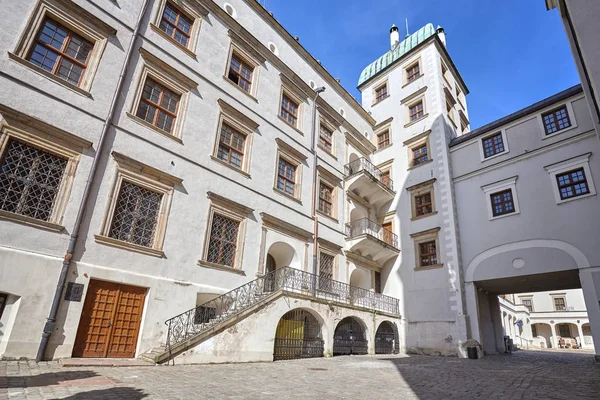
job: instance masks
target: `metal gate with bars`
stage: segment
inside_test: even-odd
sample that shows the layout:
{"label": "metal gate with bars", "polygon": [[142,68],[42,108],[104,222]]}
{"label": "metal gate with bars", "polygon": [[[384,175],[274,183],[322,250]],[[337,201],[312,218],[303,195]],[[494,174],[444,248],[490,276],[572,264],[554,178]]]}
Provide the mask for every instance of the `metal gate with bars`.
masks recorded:
{"label": "metal gate with bars", "polygon": [[394,353],[394,345],[395,337],[394,328],[392,324],[387,321],[382,322],[377,330],[375,338],[375,354],[390,354]]}
{"label": "metal gate with bars", "polygon": [[309,312],[301,309],[297,309],[288,312],[281,318],[278,324],[275,337],[274,352],[273,361],[305,358],[322,357],[324,352],[324,342],[322,336],[321,326],[317,319]]}
{"label": "metal gate with bars", "polygon": [[354,317],[346,317],[336,327],[334,336],[333,355],[362,355],[368,353],[368,343],[363,329],[359,322]]}

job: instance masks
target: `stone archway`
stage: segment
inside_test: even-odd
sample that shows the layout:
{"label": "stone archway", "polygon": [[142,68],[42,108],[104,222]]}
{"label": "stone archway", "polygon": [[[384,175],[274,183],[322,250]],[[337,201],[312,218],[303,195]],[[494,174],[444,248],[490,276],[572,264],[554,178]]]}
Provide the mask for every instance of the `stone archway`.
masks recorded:
{"label": "stone archway", "polygon": [[363,355],[368,353],[368,342],[364,323],[358,317],[346,317],[339,322],[335,329],[334,336],[333,355]]}
{"label": "stone archway", "polygon": [[274,344],[273,361],[306,358],[322,357],[324,353],[324,343],[322,331],[322,320],[306,309],[299,308],[289,311],[280,318],[275,333]]}
{"label": "stone archway", "polygon": [[395,324],[389,321],[383,321],[379,326],[376,332],[375,339],[375,354],[393,354],[398,353],[399,349],[399,341],[398,332]]}

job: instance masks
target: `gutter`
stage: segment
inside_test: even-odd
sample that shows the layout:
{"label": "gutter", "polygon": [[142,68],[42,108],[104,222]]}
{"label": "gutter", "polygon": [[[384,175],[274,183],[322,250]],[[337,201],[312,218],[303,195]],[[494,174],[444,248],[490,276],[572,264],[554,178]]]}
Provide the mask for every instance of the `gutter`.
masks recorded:
{"label": "gutter", "polygon": [[57,316],[68,273],[76,246],[79,232],[86,209],[91,189],[95,179],[100,159],[104,150],[104,146],[107,134],[112,122],[117,105],[119,97],[132,56],[135,43],[140,31],[141,23],[145,14],[149,4],[149,0],[144,0],[135,28],[132,34],[130,43],[125,56],[125,60],[112,98],[108,113],[103,125],[96,152],[86,183],[84,191],[79,207],[70,240],[64,257],[60,275],[54,295],[50,312],[43,330],[41,341],[36,357],[36,362],[44,360],[45,353],[51,336],[55,328]]}

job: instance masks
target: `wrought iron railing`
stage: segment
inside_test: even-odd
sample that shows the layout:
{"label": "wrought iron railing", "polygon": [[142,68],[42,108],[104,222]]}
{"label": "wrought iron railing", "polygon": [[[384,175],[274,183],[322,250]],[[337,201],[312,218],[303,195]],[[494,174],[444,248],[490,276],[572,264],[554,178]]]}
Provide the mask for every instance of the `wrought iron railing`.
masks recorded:
{"label": "wrought iron railing", "polygon": [[333,280],[322,278],[314,274],[290,267],[282,267],[203,304],[189,310],[170,319],[165,322],[168,327],[166,346],[166,351],[170,351],[173,346],[189,339],[237,315],[262,301],[266,297],[278,291],[291,292],[311,297],[395,314],[399,314],[399,300],[395,298]]}
{"label": "wrought iron railing", "polygon": [[393,182],[390,178],[389,174],[385,174],[368,160],[364,157],[346,164],[344,168],[345,172],[345,176],[348,177],[360,172],[364,171],[370,174],[382,184],[389,189],[393,191]]}
{"label": "wrought iron railing", "polygon": [[372,236],[397,249],[399,249],[398,240],[398,236],[380,225],[366,218],[362,218],[346,224],[346,237],[352,238],[366,234]]}

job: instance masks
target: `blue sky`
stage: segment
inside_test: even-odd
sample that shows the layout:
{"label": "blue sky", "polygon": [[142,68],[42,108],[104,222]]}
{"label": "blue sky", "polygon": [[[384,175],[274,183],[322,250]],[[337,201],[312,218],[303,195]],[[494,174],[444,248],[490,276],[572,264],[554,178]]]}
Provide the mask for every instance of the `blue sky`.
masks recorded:
{"label": "blue sky", "polygon": [[303,0],[294,2],[287,0],[266,0],[266,6],[291,34],[299,36],[302,44],[356,97],[361,98],[356,86],[360,72],[364,67],[389,50],[389,28],[394,23],[400,27],[403,37],[406,17],[411,33],[429,22],[444,27],[447,36],[448,50],[470,91],[467,99],[472,130],[578,83],[579,79],[561,21],[557,10],[546,11],[544,0],[401,0]]}

